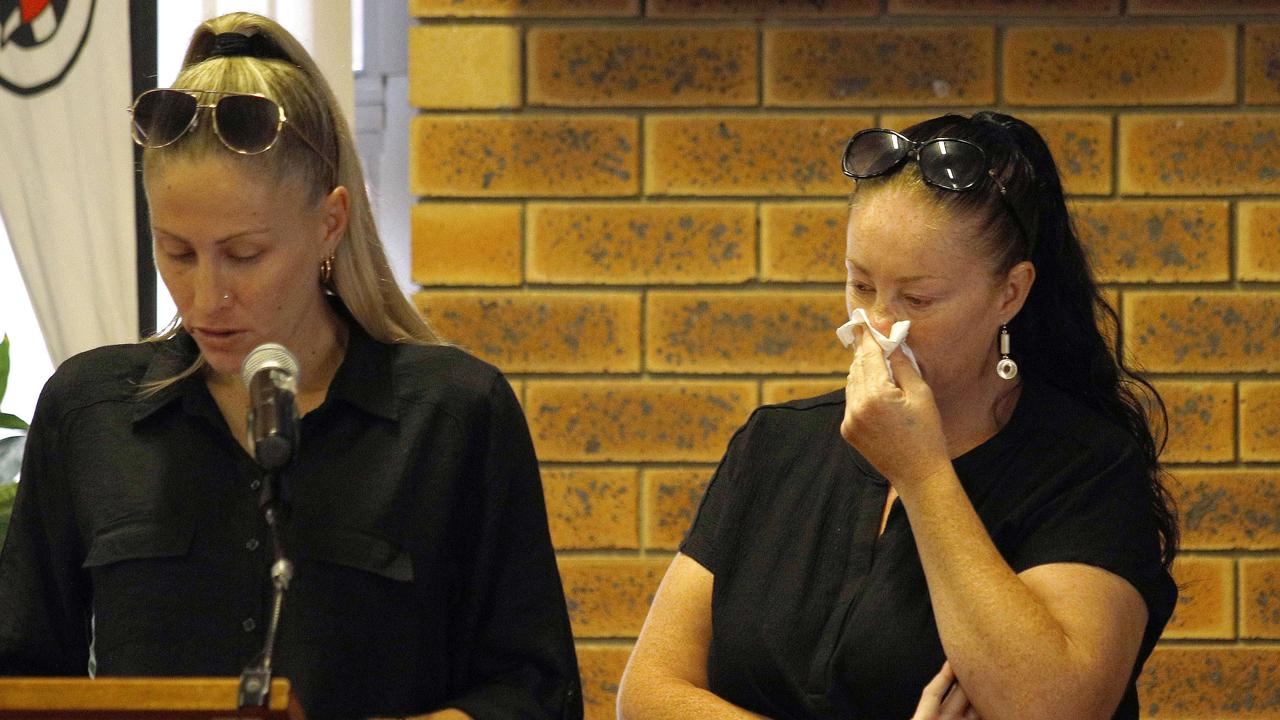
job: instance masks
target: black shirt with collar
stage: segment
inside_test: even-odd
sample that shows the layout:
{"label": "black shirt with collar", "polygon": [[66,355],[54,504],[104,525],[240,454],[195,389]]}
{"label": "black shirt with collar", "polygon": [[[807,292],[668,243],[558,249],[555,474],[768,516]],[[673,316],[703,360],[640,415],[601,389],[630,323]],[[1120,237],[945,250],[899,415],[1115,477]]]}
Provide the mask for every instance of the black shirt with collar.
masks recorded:
{"label": "black shirt with collar", "polygon": [[[350,327],[348,347],[323,404],[300,420],[298,454],[280,479],[291,510],[282,539],[296,569],[286,596],[274,672],[291,680],[309,717],[407,715],[453,706],[477,718],[580,718],[582,702],[569,621],[549,535],[534,449],[518,402],[500,371],[452,347],[379,343],[344,314]],[[139,384],[174,376],[192,364],[198,350],[189,334],[181,333],[168,341],[99,348],[66,360],[43,390],[28,439],[20,487],[0,565],[0,674],[85,675],[92,643],[97,675],[168,676],[236,676],[261,651],[271,601],[269,536],[258,505],[259,469],[233,436],[199,375],[143,397]]]}
{"label": "black shirt with collar", "polygon": [[[775,719],[825,718],[902,720],[912,716],[923,689],[945,660],[918,551],[901,500],[892,504],[883,535],[878,535],[888,491],[887,481],[843,439],[839,430],[844,411],[844,392],[758,409],[732,439],[680,551],[714,573],[708,675],[710,690],[736,705]],[[1147,605],[1148,623],[1126,692],[1114,719],[1138,719],[1136,679],[1172,612],[1178,590],[1161,564],[1159,540],[1150,505],[1150,492],[1135,443],[1120,428],[1051,385],[1028,378],[1009,422],[992,438],[953,461],[958,478],[999,551],[1015,572],[1050,563],[1084,563],[1110,571],[1136,587]]]}

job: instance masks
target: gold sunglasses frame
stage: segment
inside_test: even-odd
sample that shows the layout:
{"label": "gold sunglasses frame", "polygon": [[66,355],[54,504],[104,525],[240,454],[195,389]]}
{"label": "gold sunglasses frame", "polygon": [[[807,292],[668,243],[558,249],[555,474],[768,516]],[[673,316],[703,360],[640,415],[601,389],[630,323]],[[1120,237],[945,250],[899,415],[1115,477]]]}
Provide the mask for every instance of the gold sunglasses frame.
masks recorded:
{"label": "gold sunglasses frame", "polygon": [[[134,119],[130,127],[132,139],[138,146],[149,149],[160,149],[175,143],[198,126],[201,109],[209,110],[213,129],[220,142],[230,151],[243,155],[257,155],[272,149],[278,143],[284,127],[290,129],[330,167],[336,181],[338,172],[336,166],[316,145],[313,141],[289,122],[283,107],[280,103],[260,93],[251,93],[180,88],[153,88],[138,95],[131,106],[126,109]],[[272,141],[262,149],[252,151],[240,149],[231,145],[221,132],[215,110],[222,97],[230,96],[255,97],[268,101],[275,106],[278,117]],[[138,126],[135,115],[135,110],[139,102],[148,95],[161,92],[179,92],[190,96],[197,102],[189,123],[168,142],[161,144],[150,144],[139,136]],[[218,100],[212,103],[201,103],[201,95],[212,95],[219,96]]]}

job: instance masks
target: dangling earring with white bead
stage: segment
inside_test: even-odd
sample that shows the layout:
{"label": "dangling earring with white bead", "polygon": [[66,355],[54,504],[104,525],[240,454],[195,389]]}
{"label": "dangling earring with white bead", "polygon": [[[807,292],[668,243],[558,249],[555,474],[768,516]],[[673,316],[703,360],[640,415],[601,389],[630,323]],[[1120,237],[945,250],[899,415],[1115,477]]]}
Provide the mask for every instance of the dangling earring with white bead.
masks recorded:
{"label": "dangling earring with white bead", "polygon": [[1007,324],[1000,327],[999,345],[1001,358],[996,365],[996,372],[998,376],[1005,380],[1011,380],[1016,377],[1018,371],[1018,367],[1015,361],[1010,358],[1010,338]]}

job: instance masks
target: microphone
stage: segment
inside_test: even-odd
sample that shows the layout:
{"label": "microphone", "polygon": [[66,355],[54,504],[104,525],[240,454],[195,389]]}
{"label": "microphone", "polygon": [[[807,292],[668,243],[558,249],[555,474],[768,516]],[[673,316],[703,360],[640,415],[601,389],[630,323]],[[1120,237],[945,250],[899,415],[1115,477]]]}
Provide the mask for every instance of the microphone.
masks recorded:
{"label": "microphone", "polygon": [[288,349],[278,343],[263,343],[247,354],[242,365],[241,376],[249,395],[248,427],[251,449],[256,460],[265,470],[272,472],[280,470],[291,460],[297,443],[297,412],[295,400],[299,371],[298,361]]}

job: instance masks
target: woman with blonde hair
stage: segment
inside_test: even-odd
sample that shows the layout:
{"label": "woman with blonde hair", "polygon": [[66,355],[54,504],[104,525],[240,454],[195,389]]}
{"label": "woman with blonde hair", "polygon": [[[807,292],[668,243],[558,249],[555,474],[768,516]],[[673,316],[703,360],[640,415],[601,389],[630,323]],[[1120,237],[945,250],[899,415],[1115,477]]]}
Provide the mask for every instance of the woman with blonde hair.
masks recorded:
{"label": "woman with blonde hair", "polygon": [[[133,139],[145,149],[143,164],[158,269],[179,310],[173,328],[148,342],[93,350],[64,362],[42,393],[30,434],[16,507],[0,563],[0,674],[236,675],[255,662],[272,622],[272,537],[260,507],[263,486],[279,488],[280,546],[296,565],[280,618],[272,670],[290,679],[310,717],[580,717],[582,710],[574,648],[548,531],[534,450],[518,402],[500,371],[438,340],[394,284],[376,232],[351,134],[328,86],[304,48],[275,22],[238,12],[208,21],[196,29],[175,87],[144,92],[131,107]],[[246,420],[251,398],[240,376],[245,357],[267,342],[282,345],[296,358],[297,437],[291,460],[274,480],[258,466]]]}

